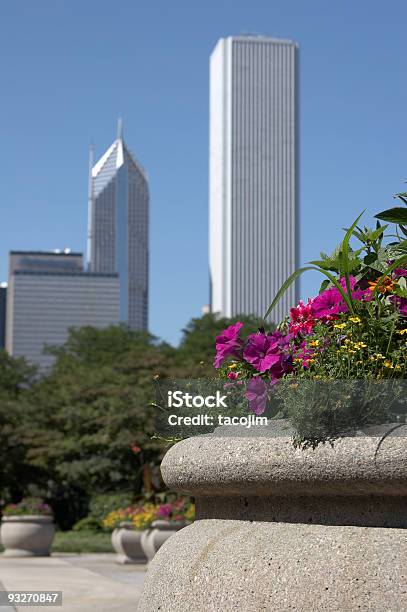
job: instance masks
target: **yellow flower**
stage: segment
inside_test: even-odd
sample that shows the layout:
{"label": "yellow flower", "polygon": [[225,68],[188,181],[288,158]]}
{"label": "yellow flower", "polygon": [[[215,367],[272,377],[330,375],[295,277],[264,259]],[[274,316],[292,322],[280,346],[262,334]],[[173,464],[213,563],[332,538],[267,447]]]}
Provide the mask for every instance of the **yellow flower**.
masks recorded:
{"label": "yellow flower", "polygon": [[315,340],[310,342],[309,341],[309,346],[312,347],[318,347],[319,345],[319,340]]}
{"label": "yellow flower", "polygon": [[235,369],[237,368],[237,364],[233,363],[234,364],[229,365],[229,369]]}
{"label": "yellow flower", "polygon": [[194,520],[195,516],[195,505],[191,503],[189,507],[187,509],[184,514],[186,520],[191,522]]}
{"label": "yellow flower", "polygon": [[400,330],[397,332],[400,336],[401,335],[407,334],[407,328],[405,328]]}
{"label": "yellow flower", "polygon": [[349,320],[353,323],[357,324],[361,323],[361,321],[360,317],[356,316],[354,317],[349,317]]}
{"label": "yellow flower", "polygon": [[340,330],[346,327],[346,323],[342,323],[340,324],[334,324],[334,326],[333,327],[337,329],[341,329]]}
{"label": "yellow flower", "polygon": [[362,342],[358,342],[354,344],[354,348],[358,349],[362,349],[367,347],[368,346],[364,343]]}
{"label": "yellow flower", "polygon": [[401,370],[401,366],[398,364],[395,366],[395,370]]}

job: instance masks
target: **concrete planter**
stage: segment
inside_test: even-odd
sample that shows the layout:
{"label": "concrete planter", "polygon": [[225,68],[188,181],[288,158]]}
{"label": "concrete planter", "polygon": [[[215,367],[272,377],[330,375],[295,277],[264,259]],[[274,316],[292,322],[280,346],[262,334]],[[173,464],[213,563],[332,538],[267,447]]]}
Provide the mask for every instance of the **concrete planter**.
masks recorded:
{"label": "concrete planter", "polygon": [[157,554],[150,565],[139,608],[139,612],[174,612],[192,610],[199,612],[243,610],[247,612],[272,611],[392,611],[407,610],[407,426],[395,430],[382,441],[383,428],[371,429],[357,436],[344,438],[331,446],[319,446],[315,451],[294,449],[290,435],[278,434],[269,426],[231,436],[222,431],[182,441],[170,449],[162,464],[163,479],[171,489],[195,496],[197,520],[172,538]]}
{"label": "concrete planter", "polygon": [[2,518],[0,533],[0,539],[5,549],[4,556],[16,556],[20,557],[35,556],[49,556],[55,530],[52,516],[32,515],[22,515],[20,516],[6,516]]}
{"label": "concrete planter", "polygon": [[186,526],[186,522],[171,522],[163,520],[157,520],[152,523],[151,528],[142,532],[141,541],[141,545],[145,555],[149,562],[153,559],[156,553],[167,540],[179,530]]}
{"label": "concrete planter", "polygon": [[123,564],[137,564],[146,563],[146,557],[141,546],[141,537],[143,532],[135,530],[131,522],[122,522],[119,527],[112,532],[112,539],[111,539],[113,548],[117,554],[117,562]]}

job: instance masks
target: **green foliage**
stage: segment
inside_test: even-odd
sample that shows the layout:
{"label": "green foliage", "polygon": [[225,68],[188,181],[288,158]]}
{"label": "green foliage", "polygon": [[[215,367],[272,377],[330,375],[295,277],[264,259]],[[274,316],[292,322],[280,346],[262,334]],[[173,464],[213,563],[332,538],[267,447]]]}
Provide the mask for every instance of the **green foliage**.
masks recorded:
{"label": "green foliage", "polygon": [[110,512],[117,508],[130,506],[133,500],[133,495],[130,493],[109,493],[101,495],[95,496],[91,499],[89,506],[89,516],[94,518],[97,520],[101,520]]}
{"label": "green foliage", "polygon": [[[0,352],[0,495],[5,501],[19,502],[27,494],[41,497],[52,505],[58,525],[65,531],[89,515],[88,527],[95,528],[96,522],[112,508],[124,506],[140,494],[149,497],[164,489],[158,467],[167,445],[154,437],[154,408],[149,404],[155,396],[154,379],[194,376],[198,373],[212,372],[215,337],[230,321],[209,315],[199,319],[195,319],[186,327],[180,347],[176,349],[148,334],[131,331],[124,326],[113,326],[103,330],[87,327],[72,330],[64,346],[48,348],[56,359],[51,371],[41,378],[24,361],[11,358],[4,352]],[[260,323],[250,319],[254,331]]]}
{"label": "green foliage", "polygon": [[97,519],[91,516],[83,518],[76,522],[73,527],[72,530],[76,532],[81,532],[81,531],[98,533],[103,531],[103,529],[100,520]]}
{"label": "green foliage", "polygon": [[58,552],[71,553],[112,553],[111,534],[102,532],[95,532],[91,530],[72,531],[63,532],[59,531],[56,532],[54,541],[52,547],[52,553]]}

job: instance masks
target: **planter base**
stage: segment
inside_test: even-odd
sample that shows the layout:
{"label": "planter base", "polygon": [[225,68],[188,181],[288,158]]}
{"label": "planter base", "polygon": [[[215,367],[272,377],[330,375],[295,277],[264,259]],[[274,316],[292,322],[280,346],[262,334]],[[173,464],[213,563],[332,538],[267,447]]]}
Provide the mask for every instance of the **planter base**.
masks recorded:
{"label": "planter base", "polygon": [[3,552],[2,556],[7,557],[41,557],[50,556],[50,553],[48,549],[45,549],[41,551],[32,552],[27,550],[17,549],[12,549],[8,548]]}
{"label": "planter base", "polygon": [[407,610],[407,595],[406,588],[407,530],[399,529],[293,523],[210,519],[198,521],[173,536],[157,554],[149,567],[143,596],[139,606],[139,612],[152,612],[158,610],[171,612],[194,611],[201,612],[242,610],[256,612],[260,610],[301,611],[375,610]]}

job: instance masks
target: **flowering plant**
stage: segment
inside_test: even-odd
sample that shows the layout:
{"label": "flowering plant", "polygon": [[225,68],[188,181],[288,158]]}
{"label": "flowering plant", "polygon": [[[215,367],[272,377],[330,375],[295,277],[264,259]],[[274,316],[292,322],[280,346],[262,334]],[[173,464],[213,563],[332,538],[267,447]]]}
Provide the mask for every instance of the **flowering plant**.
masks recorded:
{"label": "flowering plant", "polygon": [[119,527],[122,522],[133,522],[134,516],[142,511],[143,506],[129,506],[125,508],[120,508],[112,511],[107,514],[102,520],[102,527],[109,531]]}
{"label": "flowering plant", "polygon": [[119,509],[109,513],[102,522],[103,528],[111,530],[119,526],[122,521],[130,521],[136,530],[144,530],[150,528],[152,524],[155,520],[163,520],[171,522],[185,521],[190,522],[194,521],[195,511],[194,505],[188,498],[179,498],[174,501],[158,504],[148,502],[142,505],[129,507],[124,509]]}
{"label": "flowering plant", "polygon": [[[383,245],[388,225],[381,225],[379,220],[374,230],[358,227],[361,214],[346,232],[344,240],[331,256],[321,253],[321,259],[291,274],[278,292],[265,316],[269,315],[283,294],[300,274],[308,270],[318,270],[326,277],[318,295],[291,308],[289,316],[271,333],[262,328],[245,338],[241,337],[242,325],[237,322],[217,337],[214,366],[227,381],[244,381],[249,409],[259,416],[268,410],[268,414],[289,417],[296,433],[296,443],[315,446],[320,442],[331,441],[345,432],[367,424],[386,422],[396,410],[405,411],[406,395],[402,380],[407,377],[407,242],[407,209],[400,207],[381,212],[376,218],[398,224],[396,235],[388,234],[398,240]],[[362,244],[354,251],[349,244],[352,236]],[[399,194],[400,200],[407,205],[407,194]]]}
{"label": "flowering plant", "polygon": [[20,502],[15,504],[13,503],[6,505],[2,510],[2,514],[5,516],[34,515],[41,515],[46,516],[54,514],[51,507],[42,500],[38,498],[25,498]]}

